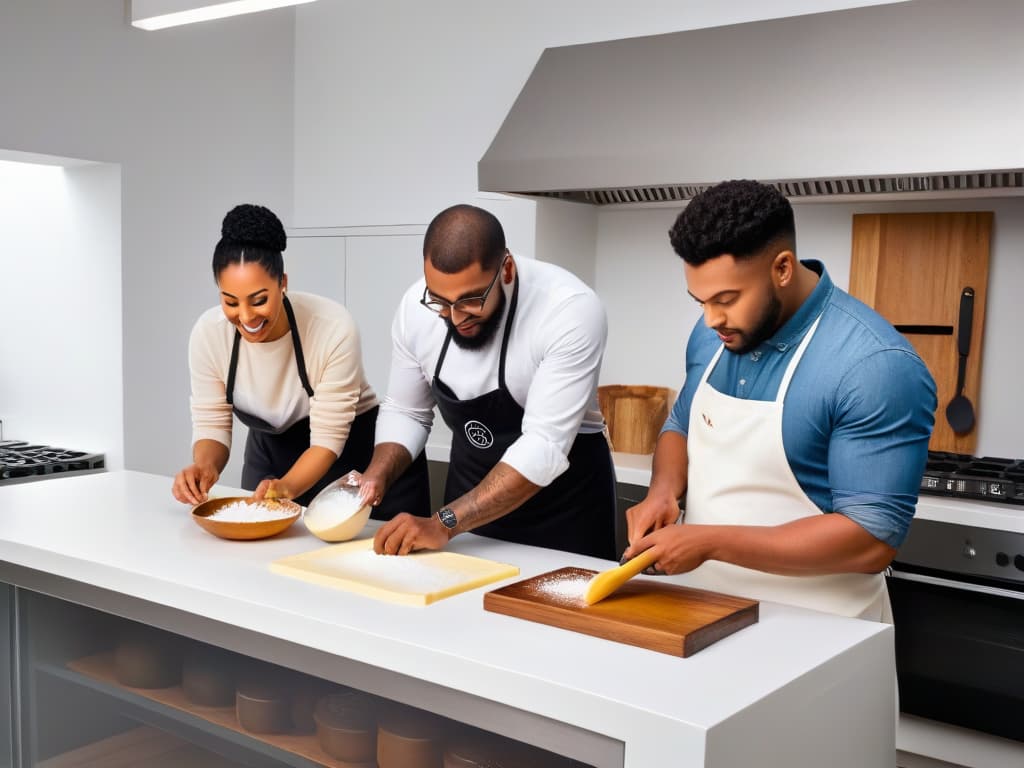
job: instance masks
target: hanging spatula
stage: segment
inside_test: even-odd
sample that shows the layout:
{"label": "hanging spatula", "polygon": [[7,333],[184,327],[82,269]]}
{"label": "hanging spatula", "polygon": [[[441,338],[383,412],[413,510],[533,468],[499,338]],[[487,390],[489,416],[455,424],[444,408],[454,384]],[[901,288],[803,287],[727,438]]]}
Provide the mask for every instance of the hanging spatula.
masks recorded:
{"label": "hanging spatula", "polygon": [[591,605],[610,595],[627,581],[654,563],[658,559],[651,548],[619,566],[599,573],[593,577],[589,583],[583,599],[587,605]]}
{"label": "hanging spatula", "polygon": [[966,369],[972,331],[973,319],[974,289],[970,287],[964,287],[961,296],[957,332],[958,362],[958,370],[956,394],[948,404],[946,410],[947,421],[955,434],[962,435],[969,433],[973,429],[975,422],[974,410],[970,401],[964,394]]}

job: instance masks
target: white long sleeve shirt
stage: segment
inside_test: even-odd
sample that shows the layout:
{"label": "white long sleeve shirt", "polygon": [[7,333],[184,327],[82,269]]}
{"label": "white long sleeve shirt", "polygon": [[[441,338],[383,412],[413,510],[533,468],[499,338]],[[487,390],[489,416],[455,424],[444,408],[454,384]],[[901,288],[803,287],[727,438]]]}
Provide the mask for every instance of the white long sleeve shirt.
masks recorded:
{"label": "white long sleeve shirt", "polygon": [[[547,486],[568,468],[568,454],[578,433],[603,432],[604,422],[597,400],[598,379],[607,337],[607,321],[604,307],[595,293],[577,277],[558,266],[523,258],[515,260],[519,278],[518,302],[509,339],[505,375],[508,392],[525,410],[521,437],[508,448],[501,459],[537,486]],[[432,425],[435,400],[431,388],[437,361],[447,333],[447,323],[419,303],[426,283],[422,278],[406,290],[395,316],[392,329],[393,352],[388,391],[377,420],[376,443],[394,442],[403,445],[415,458],[424,448]],[[463,401],[497,389],[501,343],[514,283],[500,283],[506,297],[505,316],[490,342],[479,350],[467,350],[450,343],[439,377]]]}
{"label": "white long sleeve shirt", "polygon": [[[354,418],[377,405],[377,397],[364,376],[358,327],[347,309],[334,301],[312,294],[289,292],[313,396],[308,396],[298,376],[291,331],[275,341],[263,343],[240,342],[233,397],[236,407],[279,428],[287,428],[309,415],[311,445],[327,448],[340,456]],[[194,325],[189,344],[192,397],[193,442],[211,438],[231,448],[232,406],[226,401],[226,384],[235,330],[219,306],[204,312]]]}

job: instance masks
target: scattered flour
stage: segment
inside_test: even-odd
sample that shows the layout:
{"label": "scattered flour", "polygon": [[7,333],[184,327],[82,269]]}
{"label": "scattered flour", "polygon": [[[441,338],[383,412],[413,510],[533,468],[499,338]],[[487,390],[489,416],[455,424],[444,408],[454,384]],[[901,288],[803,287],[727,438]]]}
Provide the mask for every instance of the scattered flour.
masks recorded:
{"label": "scattered flour", "polygon": [[293,509],[280,504],[267,504],[260,502],[235,501],[216,510],[206,517],[223,522],[261,522],[288,518],[294,515]]}
{"label": "scattered flour", "polygon": [[357,552],[347,552],[335,558],[327,557],[317,560],[318,570],[338,578],[367,583],[380,588],[396,592],[411,593],[431,593],[450,588],[464,583],[468,577],[465,571],[447,567],[428,554],[400,556],[388,555],[378,555],[371,550]]}
{"label": "scattered flour", "polygon": [[539,594],[550,599],[554,602],[570,605],[584,604],[583,598],[593,575],[586,573],[554,573],[545,575],[535,582],[536,589]]}

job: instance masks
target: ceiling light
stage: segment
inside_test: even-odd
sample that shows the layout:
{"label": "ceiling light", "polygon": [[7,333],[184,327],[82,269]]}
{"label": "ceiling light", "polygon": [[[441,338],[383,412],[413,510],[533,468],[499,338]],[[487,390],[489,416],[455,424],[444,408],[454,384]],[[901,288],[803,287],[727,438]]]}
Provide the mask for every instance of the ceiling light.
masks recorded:
{"label": "ceiling light", "polygon": [[131,15],[131,25],[149,31],[163,29],[169,27],[307,3],[315,0],[132,0]]}

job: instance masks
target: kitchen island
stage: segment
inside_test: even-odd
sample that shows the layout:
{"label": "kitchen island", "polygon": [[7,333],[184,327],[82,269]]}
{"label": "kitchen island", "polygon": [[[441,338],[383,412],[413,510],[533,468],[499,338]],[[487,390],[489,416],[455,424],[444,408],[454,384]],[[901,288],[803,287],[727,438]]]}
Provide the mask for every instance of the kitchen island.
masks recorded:
{"label": "kitchen island", "polygon": [[[171,478],[132,472],[114,472],[0,488],[0,580],[12,586],[16,604],[38,593],[107,614],[120,616],[372,693],[541,747],[596,767],[727,766],[870,768],[895,765],[893,634],[888,626],[762,602],[758,622],[685,659],[483,611],[483,592],[512,580],[453,596],[424,607],[392,604],[271,573],[269,562],[324,546],[298,523],[276,538],[250,542],[223,541],[201,530],[170,494]],[[612,565],[606,561],[464,535],[452,540],[450,550],[515,565],[524,579],[565,566],[602,569]],[[21,732],[32,729],[31,695],[21,694]],[[684,577],[663,577],[684,585]]]}

